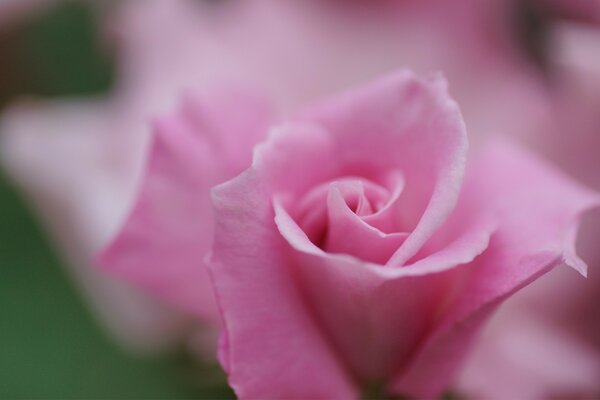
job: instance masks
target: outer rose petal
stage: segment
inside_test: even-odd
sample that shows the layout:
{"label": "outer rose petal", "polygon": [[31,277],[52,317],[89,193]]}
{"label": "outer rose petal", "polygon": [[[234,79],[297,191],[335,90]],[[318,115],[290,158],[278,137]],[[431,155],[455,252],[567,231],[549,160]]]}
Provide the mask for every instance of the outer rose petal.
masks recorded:
{"label": "outer rose petal", "polygon": [[274,214],[261,177],[255,170],[249,170],[236,179],[213,189],[213,203],[218,216],[216,223],[214,255],[210,268],[225,327],[226,347],[220,355],[229,374],[229,382],[240,399],[271,398],[304,399],[353,398],[357,395],[342,366],[315,325],[298,292],[286,258],[285,243],[274,225]]}
{"label": "outer rose petal", "polygon": [[266,131],[271,116],[264,102],[243,92],[233,91],[210,96],[210,102],[199,99],[188,99],[179,116],[158,121],[147,169],[137,202],[119,235],[100,257],[100,263],[108,269],[134,282],[186,311],[211,319],[217,319],[216,306],[203,260],[212,245],[213,226],[212,209],[210,202],[210,188],[240,172],[250,161],[252,147]]}
{"label": "outer rose petal", "polygon": [[[446,310],[437,330],[431,336],[425,352],[418,355],[408,376],[400,377],[394,386],[400,392],[425,397],[436,395],[443,387],[430,377],[457,372],[448,370],[453,367],[448,361],[449,357],[442,348],[468,347],[471,337],[461,332],[481,323],[493,308],[511,294],[563,261],[585,275],[585,265],[574,252],[575,233],[581,213],[600,204],[598,195],[577,185],[550,167],[536,161],[526,154],[503,143],[496,142],[488,146],[469,167],[464,189],[477,188],[478,200],[496,214],[499,221],[498,230],[493,236],[489,248],[471,265],[454,303]],[[455,353],[458,360],[463,354]]]}

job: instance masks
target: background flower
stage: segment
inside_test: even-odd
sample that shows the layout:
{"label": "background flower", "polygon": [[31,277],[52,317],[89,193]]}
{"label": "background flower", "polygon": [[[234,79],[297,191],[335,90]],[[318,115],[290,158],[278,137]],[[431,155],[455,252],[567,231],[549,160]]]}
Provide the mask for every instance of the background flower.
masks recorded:
{"label": "background flower", "polygon": [[[586,216],[579,244],[580,253],[589,262],[590,270],[587,281],[565,270],[557,270],[508,302],[484,335],[472,362],[468,365],[461,383],[467,392],[488,398],[502,398],[520,396],[531,398],[544,398],[552,396],[590,397],[599,392],[600,364],[598,318],[593,310],[598,300],[600,255],[595,241],[600,227],[600,214],[596,210]],[[562,21],[552,25],[548,33],[549,86],[552,94],[551,113],[524,137],[524,142],[553,161],[570,174],[591,187],[600,188],[598,158],[595,151],[600,144],[600,107],[599,86],[600,78],[599,47],[600,31],[597,27]],[[571,368],[560,368],[568,364]]]}

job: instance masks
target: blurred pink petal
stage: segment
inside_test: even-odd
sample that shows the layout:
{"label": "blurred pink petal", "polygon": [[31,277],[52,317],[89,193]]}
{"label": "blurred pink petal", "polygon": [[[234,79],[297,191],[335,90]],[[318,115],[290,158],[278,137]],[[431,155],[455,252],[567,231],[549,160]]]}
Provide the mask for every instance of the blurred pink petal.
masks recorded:
{"label": "blurred pink petal", "polygon": [[[569,330],[559,329],[553,323],[546,323],[528,311],[512,304],[518,304],[519,293],[501,309],[484,332],[468,361],[459,381],[459,386],[464,393],[468,393],[468,398],[497,400],[510,398],[531,399],[545,399],[551,396],[558,398],[592,398],[597,391],[598,380],[600,376],[600,355],[596,350],[570,335]],[[574,273],[557,269],[548,275]],[[531,285],[544,284],[543,279]]]}
{"label": "blurred pink petal", "polygon": [[240,90],[230,90],[201,98],[188,98],[177,115],[158,120],[155,124],[155,133],[142,185],[132,212],[116,238],[101,255],[100,261],[105,267],[192,314],[218,324],[218,313],[204,259],[212,246],[213,230],[210,188],[240,173],[250,162],[253,147],[265,134],[271,121],[269,106],[263,101]]}
{"label": "blurred pink petal", "polygon": [[[600,252],[596,241],[600,230],[600,212],[587,214],[578,244],[579,251],[590,264],[589,278],[583,281],[569,271],[557,270],[510,300],[484,336],[459,385],[475,398],[504,398],[516,396],[533,399],[541,399],[555,396],[596,397],[600,391],[600,320],[596,310],[600,294]],[[571,23],[562,22],[554,25],[550,34],[552,46],[550,56],[552,85],[550,108],[546,118],[539,120],[525,136],[521,137],[529,146],[553,161],[572,176],[596,189],[600,189],[600,159],[598,152],[600,145],[600,28]]]}

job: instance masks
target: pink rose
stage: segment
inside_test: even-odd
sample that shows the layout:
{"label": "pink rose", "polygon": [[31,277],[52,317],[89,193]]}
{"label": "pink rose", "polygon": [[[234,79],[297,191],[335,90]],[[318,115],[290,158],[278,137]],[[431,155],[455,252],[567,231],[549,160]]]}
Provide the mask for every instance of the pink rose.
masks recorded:
{"label": "pink rose", "polygon": [[[505,298],[563,261],[584,274],[586,266],[575,254],[574,242],[579,214],[599,201],[597,196],[506,144],[490,145],[466,165],[467,139],[459,109],[448,95],[442,78],[425,82],[404,71],[334,99],[271,129],[268,140],[255,148],[252,166],[238,177],[214,189],[215,241],[210,269],[225,328],[220,356],[234,389],[240,398],[354,398],[366,385],[374,385],[389,393],[426,398],[438,396],[446,389],[480,325]],[[202,169],[201,159],[185,156],[185,165],[173,152],[170,166],[178,162],[196,172]],[[189,185],[177,195],[193,199],[205,191],[204,184]],[[171,147],[182,148],[192,137],[171,135]],[[230,109],[228,119],[235,119],[237,109]],[[178,223],[185,224],[195,215],[189,215]],[[253,131],[247,123],[243,132]]]}

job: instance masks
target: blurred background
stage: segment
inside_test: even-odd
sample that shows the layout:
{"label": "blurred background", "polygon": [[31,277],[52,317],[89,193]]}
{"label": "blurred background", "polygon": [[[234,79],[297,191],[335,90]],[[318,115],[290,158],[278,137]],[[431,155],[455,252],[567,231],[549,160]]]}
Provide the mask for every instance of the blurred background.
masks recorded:
{"label": "blurred background", "polygon": [[[4,174],[0,175],[0,398],[59,398],[63,399],[100,398],[154,398],[158,399],[233,398],[217,366],[201,367],[181,350],[168,355],[144,355],[126,350],[110,338],[94,318],[42,229],[22,197]],[[24,94],[48,97],[74,97],[103,94],[110,90],[114,75],[113,54],[100,38],[102,11],[84,1],[59,1],[4,24],[0,23],[0,109]]]}

